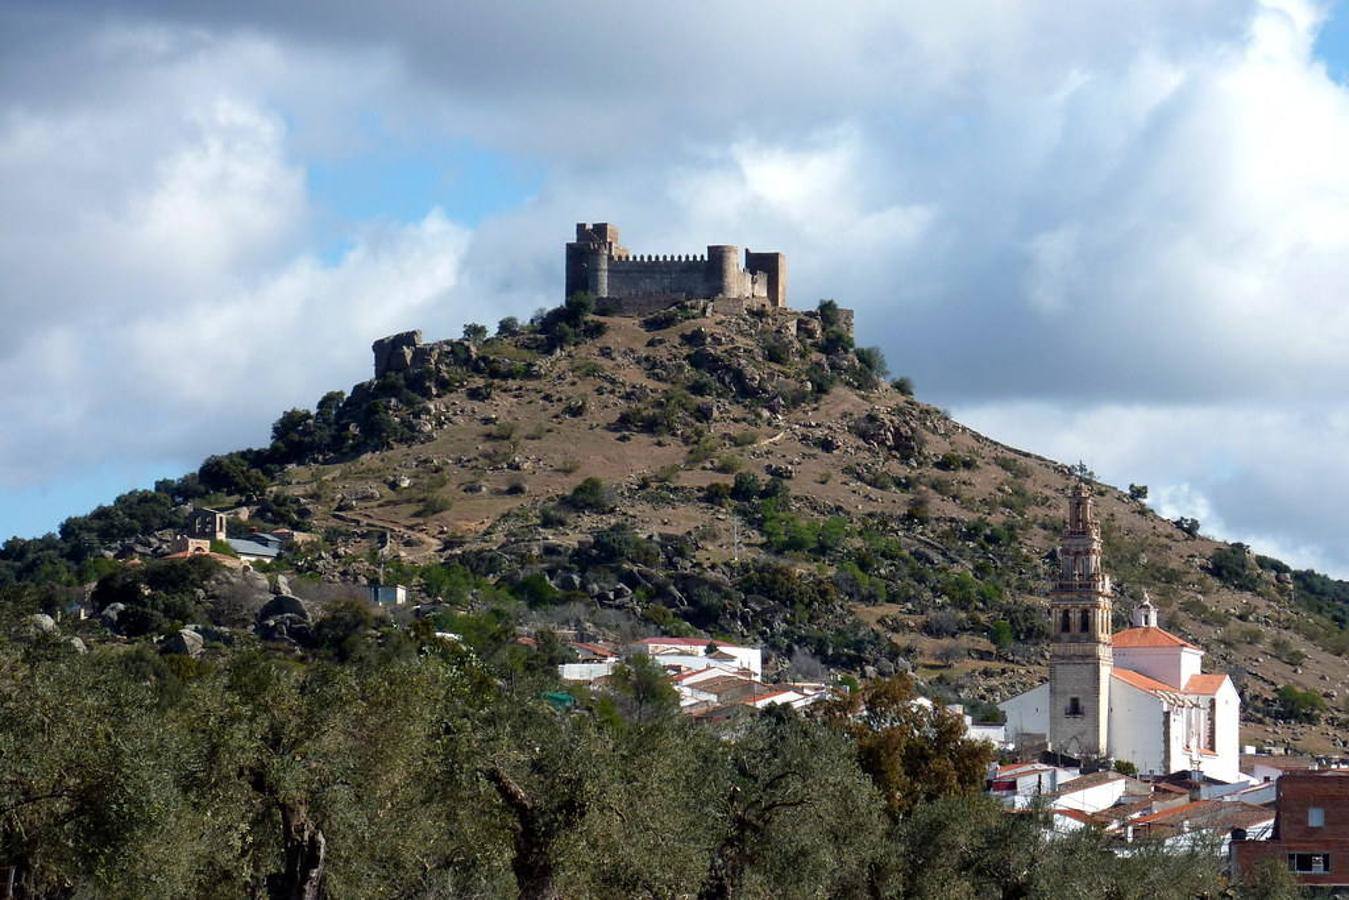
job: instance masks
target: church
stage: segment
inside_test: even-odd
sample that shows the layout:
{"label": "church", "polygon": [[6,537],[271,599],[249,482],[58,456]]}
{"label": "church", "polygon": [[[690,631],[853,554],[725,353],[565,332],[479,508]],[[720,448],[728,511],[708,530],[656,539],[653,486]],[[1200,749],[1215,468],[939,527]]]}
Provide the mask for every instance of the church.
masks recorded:
{"label": "church", "polygon": [[1113,600],[1110,579],[1102,570],[1102,542],[1089,487],[1079,482],[1071,494],[1067,527],[1059,550],[1059,570],[1050,598],[1052,640],[1049,682],[999,704],[1006,717],[1006,738],[1020,744],[1047,743],[1049,750],[1085,761],[1106,759],[1133,763],[1140,774],[1163,775],[1178,771],[1198,771],[1224,782],[1241,781],[1239,736],[1240,698],[1228,675],[1202,673],[1203,650],[1157,626],[1157,611],[1147,598],[1133,611],[1131,627],[1112,635]]}

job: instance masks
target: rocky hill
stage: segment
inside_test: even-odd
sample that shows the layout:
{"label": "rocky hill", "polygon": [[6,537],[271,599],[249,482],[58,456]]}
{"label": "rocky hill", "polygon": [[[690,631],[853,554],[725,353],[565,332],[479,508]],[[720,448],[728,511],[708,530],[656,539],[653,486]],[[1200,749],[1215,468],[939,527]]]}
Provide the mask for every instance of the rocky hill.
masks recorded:
{"label": "rocky hill", "polygon": [[[8,542],[0,553],[0,581],[79,583],[115,575],[118,557],[169,535],[191,505],[235,508],[235,530],[254,522],[302,529],[322,537],[261,568],[300,578],[313,596],[377,578],[405,583],[428,608],[498,608],[517,629],[567,628],[602,637],[658,631],[764,642],[775,673],[864,675],[910,669],[932,693],[984,707],[1047,678],[1048,632],[1043,599],[1069,487],[1091,473],[998,444],[914,398],[904,378],[889,384],[880,352],[853,347],[849,316],[836,307],[722,316],[696,302],[642,319],[597,317],[579,301],[522,324],[504,321],[495,338],[472,326],[462,340],[425,344],[410,335],[376,347],[379,378],[280,417],[270,447],[210,458],[197,472],[66,523],[58,537]],[[1160,519],[1142,500],[1145,488],[1126,492],[1092,481],[1104,526],[1106,566],[1115,580],[1117,626],[1147,590],[1162,612],[1162,624],[1206,649],[1206,668],[1232,672],[1246,700],[1243,742],[1284,744],[1315,752],[1344,751],[1349,730],[1349,586],[1202,536],[1198,523]]]}

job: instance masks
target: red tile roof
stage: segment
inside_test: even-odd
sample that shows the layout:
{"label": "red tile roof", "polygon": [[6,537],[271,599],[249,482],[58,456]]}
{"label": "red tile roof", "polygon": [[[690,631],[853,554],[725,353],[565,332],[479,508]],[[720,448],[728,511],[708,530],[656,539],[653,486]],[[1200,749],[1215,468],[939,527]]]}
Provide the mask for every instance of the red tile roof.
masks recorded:
{"label": "red tile roof", "polygon": [[710,671],[713,667],[705,667],[701,669],[692,669],[677,675],[672,678],[672,682],[677,684],[696,676]]}
{"label": "red tile roof", "polygon": [[1067,817],[1083,823],[1089,825],[1099,824],[1096,818],[1091,815],[1080,810],[1061,808],[1056,808],[1052,810],[1053,814]]}
{"label": "red tile roof", "polygon": [[616,655],[614,651],[606,647],[593,643],[576,641],[571,643],[572,647],[589,652],[598,656],[605,657],[612,657]]}
{"label": "red tile roof", "polygon": [[1172,686],[1151,678],[1135,671],[1115,666],[1112,670],[1112,676],[1134,687],[1149,693],[1155,694],[1160,692],[1177,693],[1178,689]]}
{"label": "red tile roof", "polygon": [[1179,637],[1158,627],[1137,627],[1124,630],[1113,635],[1112,642],[1114,647],[1127,649],[1134,648],[1157,648],[1180,647],[1198,650],[1198,648]]}
{"label": "red tile roof", "polygon": [[1212,695],[1217,693],[1228,678],[1227,674],[1219,673],[1197,674],[1191,677],[1185,686],[1185,692],[1195,694]]}

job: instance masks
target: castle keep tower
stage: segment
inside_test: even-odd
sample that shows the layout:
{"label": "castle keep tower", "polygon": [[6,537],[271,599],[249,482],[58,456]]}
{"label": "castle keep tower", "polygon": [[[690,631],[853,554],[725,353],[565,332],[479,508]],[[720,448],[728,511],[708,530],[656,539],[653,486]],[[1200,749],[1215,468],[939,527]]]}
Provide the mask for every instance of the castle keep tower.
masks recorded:
{"label": "castle keep tower", "polygon": [[1101,568],[1102,544],[1088,485],[1078,482],[1070,497],[1068,522],[1059,551],[1059,573],[1050,597],[1052,640],[1049,691],[1049,737],[1052,750],[1079,758],[1106,756],[1108,751],[1109,690],[1113,661],[1111,630],[1111,581]]}
{"label": "castle keep tower", "polygon": [[734,245],[708,245],[705,255],[684,254],[634,255],[619,243],[618,227],[608,223],[577,223],[575,240],[566,244],[565,267],[565,297],[587,292],[598,300],[600,309],[614,314],[642,315],[688,300],[725,300],[740,308],[753,307],[786,308],[787,273],[785,256],[781,253],[743,251],[743,268],[740,248]]}

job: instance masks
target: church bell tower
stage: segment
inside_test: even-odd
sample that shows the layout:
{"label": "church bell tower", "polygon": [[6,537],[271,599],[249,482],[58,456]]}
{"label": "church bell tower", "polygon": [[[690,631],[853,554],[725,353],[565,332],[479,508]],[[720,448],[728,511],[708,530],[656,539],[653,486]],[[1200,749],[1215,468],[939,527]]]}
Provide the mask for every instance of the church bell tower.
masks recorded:
{"label": "church bell tower", "polygon": [[1068,522],[1058,553],[1059,571],[1050,598],[1052,641],[1050,671],[1050,742],[1052,751],[1083,759],[1108,755],[1109,688],[1113,663],[1111,628],[1112,599],[1110,581],[1101,568],[1102,548],[1099,523],[1095,519],[1090,488],[1080,481],[1070,495]]}

